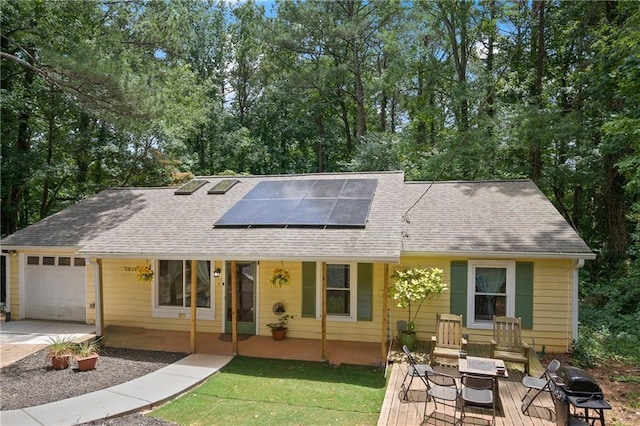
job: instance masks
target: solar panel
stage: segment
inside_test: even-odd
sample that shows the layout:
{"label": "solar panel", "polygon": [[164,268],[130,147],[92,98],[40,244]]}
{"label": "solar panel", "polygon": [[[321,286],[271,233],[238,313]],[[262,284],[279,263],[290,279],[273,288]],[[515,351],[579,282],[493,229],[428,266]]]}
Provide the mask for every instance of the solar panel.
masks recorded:
{"label": "solar panel", "polygon": [[309,192],[308,196],[315,198],[337,198],[345,183],[346,179],[337,179],[335,180],[317,180],[315,184]]}
{"label": "solar panel", "polygon": [[327,225],[356,227],[359,226],[364,226],[368,217],[371,200],[367,199],[339,199],[330,216],[327,221]]}
{"label": "solar panel", "polygon": [[261,181],[253,188],[215,223],[215,226],[325,226],[350,227],[365,227],[377,185],[377,179],[309,179],[301,180]]}
{"label": "solar panel", "polygon": [[288,220],[300,202],[300,199],[273,199],[268,201],[265,207],[261,209],[251,223],[254,226],[273,226],[278,225],[283,226],[288,224]]}
{"label": "solar panel", "polygon": [[250,191],[242,198],[247,199],[270,199],[274,197],[277,192],[278,192],[285,182],[283,181],[264,181],[259,183]]}
{"label": "solar panel", "polygon": [[314,180],[305,180],[301,181],[297,181],[285,182],[285,184],[281,186],[279,191],[275,194],[273,198],[280,199],[301,199],[305,197],[311,188],[314,184]]}
{"label": "solar panel", "polygon": [[373,197],[377,184],[377,180],[369,179],[348,179],[339,195],[340,198],[367,198],[369,199]]}
{"label": "solar panel", "polygon": [[216,223],[217,226],[245,226],[250,225],[256,215],[267,206],[269,200],[253,200],[241,199],[223,215]]}
{"label": "solar panel", "polygon": [[313,225],[318,226],[325,225],[336,203],[336,199],[306,199],[302,200],[298,207],[289,219],[288,225]]}

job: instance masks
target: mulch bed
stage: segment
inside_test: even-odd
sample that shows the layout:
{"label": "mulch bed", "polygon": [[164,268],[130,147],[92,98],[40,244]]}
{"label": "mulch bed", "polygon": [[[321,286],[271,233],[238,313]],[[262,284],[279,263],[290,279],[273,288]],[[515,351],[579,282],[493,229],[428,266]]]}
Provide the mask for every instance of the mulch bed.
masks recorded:
{"label": "mulch bed", "polygon": [[47,360],[47,352],[46,348],[5,367],[0,370],[0,407],[1,411],[19,409],[44,404],[77,396],[111,387],[145,375],[184,358],[187,354],[181,353],[139,350],[105,347],[101,351],[97,366],[94,370],[80,372],[72,367],[64,370],[53,370]]}

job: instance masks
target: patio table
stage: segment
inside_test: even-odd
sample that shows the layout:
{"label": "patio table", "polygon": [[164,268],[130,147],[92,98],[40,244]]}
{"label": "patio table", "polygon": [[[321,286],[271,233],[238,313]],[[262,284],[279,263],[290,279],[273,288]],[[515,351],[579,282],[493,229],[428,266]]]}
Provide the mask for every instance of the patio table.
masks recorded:
{"label": "patio table", "polygon": [[[503,360],[479,357],[466,356],[468,357],[459,359],[459,370],[460,374],[469,374],[494,378],[508,378],[508,372]],[[495,390],[494,390],[496,402],[500,402],[499,391],[499,387],[496,380]],[[495,405],[498,407],[499,403]]]}

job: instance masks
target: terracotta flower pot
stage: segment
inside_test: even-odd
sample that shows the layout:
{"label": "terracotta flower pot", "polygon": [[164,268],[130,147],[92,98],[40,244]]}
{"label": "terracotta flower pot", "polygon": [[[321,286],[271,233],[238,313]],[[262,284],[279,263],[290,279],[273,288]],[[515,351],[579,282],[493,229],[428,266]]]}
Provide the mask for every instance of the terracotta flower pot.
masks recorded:
{"label": "terracotta flower pot", "polygon": [[79,372],[80,371],[88,371],[94,369],[97,363],[99,357],[98,353],[90,356],[82,358],[78,357],[76,359],[77,364]]}
{"label": "terracotta flower pot", "polygon": [[69,367],[69,358],[68,354],[63,356],[52,356],[51,359],[52,367],[54,370],[58,370],[65,369]]}
{"label": "terracotta flower pot", "polygon": [[286,336],[287,329],[285,327],[284,329],[278,330],[272,330],[272,334],[273,340],[280,341],[284,340],[284,339]]}

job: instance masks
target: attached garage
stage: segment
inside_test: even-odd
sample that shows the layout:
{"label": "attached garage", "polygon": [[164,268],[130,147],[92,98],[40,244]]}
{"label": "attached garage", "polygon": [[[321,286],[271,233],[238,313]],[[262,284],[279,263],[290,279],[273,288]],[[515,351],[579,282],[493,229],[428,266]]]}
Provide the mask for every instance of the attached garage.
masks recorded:
{"label": "attached garage", "polygon": [[38,319],[86,322],[86,272],[85,259],[80,257],[53,255],[42,255],[34,256],[30,255],[26,257],[25,276],[25,318]]}

